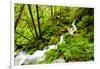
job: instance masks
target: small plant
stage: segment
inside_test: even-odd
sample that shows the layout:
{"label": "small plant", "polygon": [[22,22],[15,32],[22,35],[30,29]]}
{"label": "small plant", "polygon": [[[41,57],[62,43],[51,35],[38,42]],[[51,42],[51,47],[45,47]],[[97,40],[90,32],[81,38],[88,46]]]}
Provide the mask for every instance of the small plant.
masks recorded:
{"label": "small plant", "polygon": [[65,59],[66,62],[77,61],[87,61],[94,60],[94,52],[93,54],[94,48],[94,46],[91,42],[90,44],[87,38],[83,38],[82,36],[73,36],[69,35],[68,38],[66,35],[65,40],[65,41],[58,45],[58,49],[56,50],[50,50],[48,53],[47,51],[46,58],[47,63],[51,63],[53,60],[61,57]]}

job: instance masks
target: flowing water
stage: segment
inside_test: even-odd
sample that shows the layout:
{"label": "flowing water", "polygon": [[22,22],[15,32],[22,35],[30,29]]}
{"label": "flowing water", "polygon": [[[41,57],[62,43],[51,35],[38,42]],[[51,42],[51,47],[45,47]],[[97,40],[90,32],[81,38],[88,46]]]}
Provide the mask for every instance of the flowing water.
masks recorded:
{"label": "flowing water", "polygon": [[77,29],[77,26],[76,28],[75,23],[76,19],[74,19],[74,21],[72,23],[72,29],[71,27],[68,31],[70,35],[73,35],[74,33]]}
{"label": "flowing water", "polygon": [[[24,65],[33,64],[37,64],[38,61],[45,61],[45,53],[50,50],[53,49],[57,49],[58,44],[60,44],[63,40],[64,42],[63,37],[65,36],[61,35],[60,37],[60,41],[55,45],[46,46],[43,50],[37,50],[31,55],[30,56],[27,52],[23,51],[18,54],[14,59],[14,64],[17,65]],[[70,29],[69,30],[69,34],[73,35],[73,34],[77,29],[75,25],[75,21],[77,20],[74,20],[72,24],[72,28]],[[53,63],[61,63],[59,62],[65,63],[65,60],[62,58],[58,59],[57,59],[52,62]]]}
{"label": "flowing water", "polygon": [[[15,65],[24,65],[33,64],[37,64],[37,63],[39,60],[44,61],[45,59],[44,60],[45,56],[45,53],[50,50],[53,49],[57,49],[58,44],[62,42],[63,40],[63,35],[60,36],[60,41],[55,45],[51,45],[47,46],[42,50],[37,50],[31,55],[30,56],[27,52],[23,51],[18,54],[15,58]],[[47,49],[47,47],[48,47],[48,48]]]}

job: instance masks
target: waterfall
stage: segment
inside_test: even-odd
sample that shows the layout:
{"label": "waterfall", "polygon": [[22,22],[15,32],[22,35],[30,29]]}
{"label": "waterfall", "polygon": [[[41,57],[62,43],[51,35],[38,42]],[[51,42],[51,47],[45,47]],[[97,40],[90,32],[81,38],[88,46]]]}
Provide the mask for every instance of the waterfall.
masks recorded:
{"label": "waterfall", "polygon": [[69,34],[73,35],[73,33],[77,30],[77,26],[76,28],[75,23],[76,19],[74,19],[72,23],[72,28],[71,28],[68,30]]}
{"label": "waterfall", "polygon": [[58,44],[59,44],[63,41],[63,37],[65,36],[61,35],[60,37],[60,41],[55,45],[51,45],[47,46],[42,50],[36,50],[32,55],[28,55],[27,52],[23,52],[23,51],[18,54],[15,58],[15,65],[24,65],[33,64],[37,64],[38,61],[41,60],[39,61],[44,61],[45,59],[45,53],[50,50],[53,49],[57,49]]}

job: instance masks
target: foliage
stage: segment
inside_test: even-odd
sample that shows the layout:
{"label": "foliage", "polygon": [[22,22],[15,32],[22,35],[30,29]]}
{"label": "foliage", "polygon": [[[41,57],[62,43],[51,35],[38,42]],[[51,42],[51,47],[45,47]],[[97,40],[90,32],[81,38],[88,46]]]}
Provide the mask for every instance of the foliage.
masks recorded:
{"label": "foliage", "polygon": [[46,53],[45,61],[46,63],[50,63],[54,60],[57,59],[59,54],[58,53],[56,49],[53,49],[49,51]]}
{"label": "foliage", "polygon": [[[65,62],[76,61],[87,61],[94,60],[94,9],[92,8],[76,7],[58,6],[54,6],[38,5],[38,10],[37,12],[36,8],[37,10],[36,5],[30,5],[34,22],[34,24],[33,23],[32,18],[30,15],[29,8],[27,4],[25,4],[22,14],[20,18],[17,26],[14,33],[15,34],[14,39],[15,52],[20,49],[26,51],[30,54],[33,54],[34,51],[39,50],[43,50],[44,47],[47,46],[51,45],[56,44],[60,41],[59,39],[62,34],[64,35],[64,41],[60,44],[59,44],[57,49],[53,49],[47,52],[46,55],[45,62],[47,63],[51,63],[53,60],[58,59],[61,57],[65,59],[67,61]],[[15,22],[18,17],[21,9],[21,6],[24,4],[17,4],[17,2],[14,6],[15,12],[14,10]],[[76,30],[73,35],[71,35],[68,33],[68,29],[71,28],[72,24],[72,23],[75,18],[76,20],[75,24],[77,28],[77,32]],[[36,35],[35,29],[37,31],[38,35]],[[41,29],[41,37],[39,31],[40,31]],[[40,27],[39,26],[38,20],[40,23]],[[35,23],[35,26],[36,28],[33,27]],[[36,14],[38,13],[39,15]],[[40,61],[39,63],[41,63]]]}
{"label": "foliage", "polygon": [[94,60],[94,47],[93,43],[89,43],[88,39],[86,38],[81,37],[83,36],[68,36],[66,37],[65,38],[65,42],[62,42],[62,43],[58,45],[57,51],[53,52],[55,51],[52,50],[48,52],[47,51],[46,57],[47,61],[46,59],[47,62],[51,62],[56,58],[63,57],[67,63],[68,62],[71,61],[69,62],[74,61],[87,61]]}

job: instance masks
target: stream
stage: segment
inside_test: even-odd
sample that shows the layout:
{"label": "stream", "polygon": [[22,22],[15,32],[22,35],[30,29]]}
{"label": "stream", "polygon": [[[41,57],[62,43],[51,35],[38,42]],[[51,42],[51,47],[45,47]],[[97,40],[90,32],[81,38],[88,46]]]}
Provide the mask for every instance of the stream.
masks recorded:
{"label": "stream", "polygon": [[[47,46],[42,50],[37,50],[31,55],[30,56],[27,52],[23,51],[20,51],[22,52],[18,53],[16,57],[14,57],[14,64],[17,65],[26,65],[33,64],[37,64],[38,61],[45,61],[45,53],[50,50],[53,49],[57,49],[58,44],[62,43],[63,40],[64,42],[63,37],[65,36],[61,35],[60,37],[60,41],[55,45],[51,45]],[[72,36],[77,29],[75,25],[75,20],[76,22],[75,18],[74,21],[72,23],[72,28],[70,28],[68,32],[69,32],[70,36],[71,34]],[[65,63],[65,60],[63,58],[60,58],[55,60],[51,63]],[[48,48],[47,49],[47,47],[48,47]]]}
{"label": "stream", "polygon": [[[20,53],[18,53],[18,55],[15,58],[14,60],[15,60],[15,63],[14,63],[15,65],[28,65],[28,64],[37,64],[38,61],[45,61],[45,53],[48,51],[52,49],[57,49],[58,44],[60,44],[63,41],[63,35],[60,36],[60,41],[56,45],[50,45],[45,47],[45,46],[43,50],[37,50],[31,55],[28,54],[27,52],[24,51],[21,51]],[[53,63],[58,62],[60,61],[61,62],[61,60],[64,62],[65,62],[63,58],[62,59],[57,59],[57,60],[53,61]],[[47,47],[49,47],[47,48]],[[58,60],[60,60],[58,61]]]}

